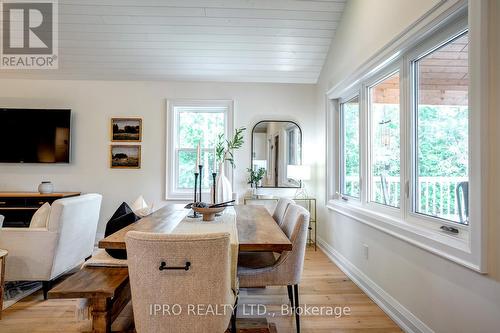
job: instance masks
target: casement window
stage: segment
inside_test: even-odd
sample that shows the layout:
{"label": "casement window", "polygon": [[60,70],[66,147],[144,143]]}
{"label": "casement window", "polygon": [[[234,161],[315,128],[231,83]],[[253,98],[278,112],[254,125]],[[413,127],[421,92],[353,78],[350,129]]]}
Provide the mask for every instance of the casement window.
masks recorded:
{"label": "casement window", "polygon": [[443,44],[412,61],[411,69],[413,104],[412,125],[414,129],[413,140],[414,154],[412,162],[413,172],[412,183],[413,187],[412,196],[413,211],[427,216],[465,225],[469,224],[469,200],[468,195],[469,175],[469,123],[468,100],[469,79],[468,56],[468,32],[462,32],[448,40]]}
{"label": "casement window", "polygon": [[[479,33],[483,28],[477,19],[472,27],[468,25],[467,2],[459,6],[443,5],[443,11],[449,10],[442,20],[427,18],[429,24],[411,31],[382,52],[348,79],[327,92],[330,100],[327,123],[328,129],[328,208],[478,271],[485,270],[484,247],[484,190],[481,164],[485,163],[484,146],[488,143],[482,139],[484,103],[488,90],[480,65],[487,57],[487,53],[481,52]],[[474,3],[472,12],[485,9],[480,4]],[[469,47],[474,41],[477,48]]]}
{"label": "casement window", "polygon": [[215,148],[219,134],[224,134],[227,138],[232,129],[232,101],[196,100],[170,100],[168,104],[168,116],[167,133],[169,133],[167,140],[167,199],[191,199],[194,186],[194,173],[197,168],[197,148],[199,143],[201,153],[200,162],[203,166],[202,178],[202,191],[208,193],[212,182],[212,174],[214,170]]}
{"label": "casement window", "polygon": [[401,199],[401,186],[400,137],[400,73],[397,71],[386,76],[368,88],[368,111],[370,140],[369,159],[370,166],[369,199],[372,202],[392,207],[399,208]]}
{"label": "casement window", "polygon": [[340,120],[341,124],[340,128],[341,162],[341,193],[344,199],[355,198],[360,198],[360,186],[361,182],[360,173],[360,140],[359,133],[360,129],[359,122],[360,113],[359,106],[359,95],[340,104]]}

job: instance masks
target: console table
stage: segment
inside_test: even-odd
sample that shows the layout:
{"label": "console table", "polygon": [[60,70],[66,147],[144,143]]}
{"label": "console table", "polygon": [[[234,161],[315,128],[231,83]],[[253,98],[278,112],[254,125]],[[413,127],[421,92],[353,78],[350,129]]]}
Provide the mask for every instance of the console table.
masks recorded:
{"label": "console table", "polygon": [[57,199],[76,196],[80,195],[80,192],[64,192],[45,194],[41,194],[37,192],[0,192],[0,215],[6,216],[2,226],[6,227],[29,227],[30,222],[33,215],[41,206],[47,202],[50,204]]}
{"label": "console table", "polygon": [[[310,212],[310,222],[309,231],[312,231],[314,234],[314,240],[310,233],[308,239],[308,245],[314,245],[315,251],[317,250],[316,238],[317,234],[316,202],[316,198],[311,198],[292,198],[297,204],[301,205],[305,208]],[[266,205],[266,202],[271,202],[275,203],[281,198],[277,197],[263,196],[261,197],[257,196],[248,197],[244,197],[243,201],[245,205],[250,204],[259,204]]]}

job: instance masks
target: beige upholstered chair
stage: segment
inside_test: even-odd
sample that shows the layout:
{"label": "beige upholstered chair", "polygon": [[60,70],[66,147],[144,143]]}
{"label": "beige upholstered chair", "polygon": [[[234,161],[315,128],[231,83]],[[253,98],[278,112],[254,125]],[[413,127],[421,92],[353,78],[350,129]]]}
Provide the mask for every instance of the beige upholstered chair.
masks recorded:
{"label": "beige upholstered chair", "polygon": [[[288,290],[288,294],[293,308],[299,305],[298,284],[300,283],[303,267],[309,222],[310,214],[305,208],[295,204],[291,204],[286,211],[283,221],[282,229],[292,242],[292,250],[284,252],[275,260],[273,253],[246,253],[239,256],[238,270],[239,286],[242,288],[273,286],[287,286]],[[297,332],[300,332],[300,326],[299,315],[296,313],[296,322]]]}
{"label": "beige upholstered chair", "polygon": [[[230,237],[228,233],[218,233],[199,235],[184,235],[160,234],[129,231],[126,237],[126,242],[135,326],[138,333],[160,332],[177,333],[187,332],[192,333],[203,332],[223,333],[228,328],[236,298],[231,288]],[[219,313],[203,315],[207,306],[217,309]],[[202,311],[198,312],[199,304]]]}
{"label": "beige upholstered chair", "polygon": [[284,198],[280,198],[278,201],[272,216],[279,226],[282,226],[285,213],[287,209],[290,204],[294,204],[294,200]]}
{"label": "beige upholstered chair", "polygon": [[86,194],[84,195],[60,199],[53,202],[46,228],[2,228],[0,232],[0,247],[9,251],[9,257],[6,262],[5,281],[42,281],[45,300],[53,280],[84,262],[86,258],[91,256],[94,248],[102,198],[101,194]]}

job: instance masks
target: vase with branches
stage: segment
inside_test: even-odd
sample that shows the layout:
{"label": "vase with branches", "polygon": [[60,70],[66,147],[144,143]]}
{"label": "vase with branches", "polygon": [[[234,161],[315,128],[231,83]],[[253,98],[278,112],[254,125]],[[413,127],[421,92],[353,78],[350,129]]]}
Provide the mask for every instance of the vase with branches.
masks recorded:
{"label": "vase with branches", "polygon": [[215,156],[217,163],[223,163],[228,160],[234,169],[236,166],[234,160],[234,151],[242,147],[244,143],[243,134],[246,129],[245,127],[241,127],[236,129],[234,135],[232,139],[226,139],[224,133],[219,134],[217,140],[215,151],[216,156]]}
{"label": "vase with branches", "polygon": [[219,167],[215,183],[215,193],[214,197],[216,202],[222,202],[232,200],[232,187],[230,181],[225,175],[224,165],[227,160],[233,169],[236,167],[234,156],[234,151],[242,147],[244,143],[244,139],[243,135],[246,129],[245,127],[240,127],[235,130],[233,137],[229,139],[225,137],[224,133],[218,134],[215,150],[215,159]]}

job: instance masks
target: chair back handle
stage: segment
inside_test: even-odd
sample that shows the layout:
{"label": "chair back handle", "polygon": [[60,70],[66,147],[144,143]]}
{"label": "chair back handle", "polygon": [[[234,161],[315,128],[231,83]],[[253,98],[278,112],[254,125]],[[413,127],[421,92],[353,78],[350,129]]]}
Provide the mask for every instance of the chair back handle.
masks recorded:
{"label": "chair back handle", "polygon": [[165,261],[162,261],[159,268],[160,271],[167,270],[183,270],[188,271],[191,265],[191,263],[186,261],[185,266],[179,267],[174,267],[176,266],[171,267],[167,267]]}

